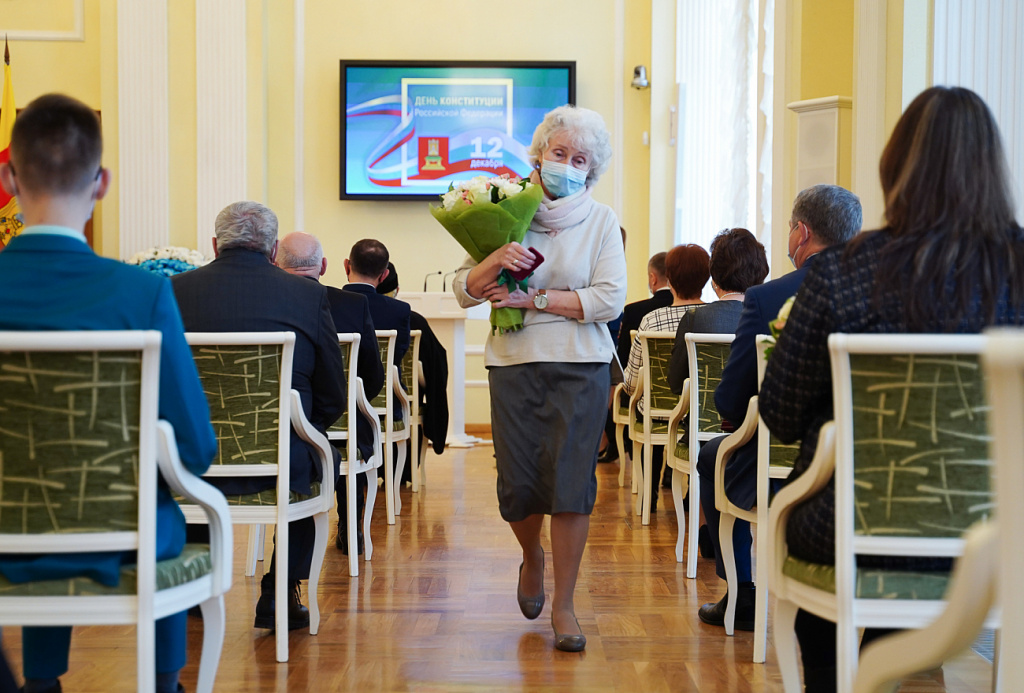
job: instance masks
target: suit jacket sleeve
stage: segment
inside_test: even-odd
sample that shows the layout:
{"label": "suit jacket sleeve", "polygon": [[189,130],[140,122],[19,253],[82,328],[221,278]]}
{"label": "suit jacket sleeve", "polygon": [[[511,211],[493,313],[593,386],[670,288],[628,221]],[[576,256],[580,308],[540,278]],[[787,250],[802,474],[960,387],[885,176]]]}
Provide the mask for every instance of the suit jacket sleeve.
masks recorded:
{"label": "suit jacket sleeve", "polygon": [[211,423],[207,400],[201,385],[190,348],[185,340],[183,324],[169,282],[163,281],[157,295],[152,321],[152,328],[162,331],[159,406],[159,416],[169,422],[174,428],[178,449],[183,464],[192,474],[201,475],[206,472],[216,452],[217,444]]}
{"label": "suit jacket sleeve", "polygon": [[836,275],[839,269],[820,259],[811,267],[799,290],[788,319],[768,362],[759,397],[759,411],[770,431],[785,444],[801,440],[823,412],[831,412],[831,378],[827,339],[833,328],[834,316],[830,286],[827,277]]}
{"label": "suit jacket sleeve", "polygon": [[312,391],[312,408],[311,423],[322,431],[334,423],[346,409],[346,394],[342,385],[344,381],[344,372],[340,349],[337,340],[337,332],[331,315],[328,297],[326,290],[321,291],[317,318],[318,322],[316,333],[314,373],[311,379]]}
{"label": "suit jacket sleeve", "polygon": [[394,360],[392,362],[401,369],[402,360],[410,345],[410,329],[411,309],[407,304],[401,303],[404,307],[401,319],[401,326],[397,331]]}
{"label": "suit jacket sleeve", "polygon": [[637,329],[639,324],[639,318],[636,317],[636,309],[634,304],[629,304],[624,309],[618,336],[617,347],[617,354],[619,359],[619,363],[624,366],[628,363],[632,340],[630,332]]}
{"label": "suit jacket sleeve", "polygon": [[720,382],[715,391],[715,405],[721,417],[738,425],[744,419],[750,398],[757,394],[757,359],[755,339],[757,335],[765,332],[766,321],[762,315],[761,307],[756,291],[746,295],[729,357]]}
{"label": "suit jacket sleeve", "polygon": [[363,322],[360,339],[358,376],[362,379],[366,397],[371,400],[379,394],[385,382],[385,376],[368,302],[362,300],[363,310]]}

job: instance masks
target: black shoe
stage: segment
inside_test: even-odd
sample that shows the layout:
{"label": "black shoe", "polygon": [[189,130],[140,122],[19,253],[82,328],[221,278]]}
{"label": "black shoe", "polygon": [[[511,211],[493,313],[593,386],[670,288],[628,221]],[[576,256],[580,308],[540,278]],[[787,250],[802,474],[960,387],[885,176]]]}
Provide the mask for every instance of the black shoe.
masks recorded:
{"label": "black shoe", "polygon": [[[300,589],[299,582],[295,581],[288,593],[288,630],[294,630],[309,627],[309,611],[300,601]],[[264,588],[256,607],[254,628],[275,630],[275,602],[272,584],[269,589]]]}
{"label": "black shoe", "polygon": [[[753,583],[745,583],[740,585],[734,626],[735,630],[748,631],[754,631],[755,603],[755,589]],[[710,625],[724,627],[725,623],[725,614],[729,597],[728,593],[716,603],[708,603],[701,606],[698,612],[698,616],[701,621]]]}
{"label": "black shoe", "polygon": [[715,550],[712,541],[708,525],[705,524],[700,526],[698,533],[698,543],[699,555],[704,558],[715,560]]}
{"label": "black shoe", "polygon": [[[342,554],[347,556],[349,554],[348,545],[348,537],[347,530],[339,524],[335,542],[336,547]],[[357,529],[357,555],[363,555],[365,545],[363,529]]]}
{"label": "black shoe", "polygon": [[596,462],[601,463],[609,463],[618,460],[619,456],[617,449],[611,445],[607,445],[604,450],[600,452]]}
{"label": "black shoe", "polygon": [[[59,678],[54,685],[41,691],[36,693],[62,693],[62,689]],[[27,686],[18,689],[23,692],[27,690]]]}

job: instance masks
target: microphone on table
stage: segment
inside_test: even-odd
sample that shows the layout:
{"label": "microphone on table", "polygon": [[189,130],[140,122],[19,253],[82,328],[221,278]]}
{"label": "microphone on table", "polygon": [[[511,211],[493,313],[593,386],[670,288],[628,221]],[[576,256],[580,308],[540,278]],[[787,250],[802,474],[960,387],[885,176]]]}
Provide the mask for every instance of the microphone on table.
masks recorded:
{"label": "microphone on table", "polygon": [[427,291],[427,283],[429,278],[433,276],[442,274],[441,270],[433,272],[428,272],[424,278],[423,289],[424,293],[428,292]]}
{"label": "microphone on table", "polygon": [[442,288],[442,292],[446,292],[446,286],[447,278],[454,275],[458,273],[458,270],[455,270],[444,275],[443,279]]}

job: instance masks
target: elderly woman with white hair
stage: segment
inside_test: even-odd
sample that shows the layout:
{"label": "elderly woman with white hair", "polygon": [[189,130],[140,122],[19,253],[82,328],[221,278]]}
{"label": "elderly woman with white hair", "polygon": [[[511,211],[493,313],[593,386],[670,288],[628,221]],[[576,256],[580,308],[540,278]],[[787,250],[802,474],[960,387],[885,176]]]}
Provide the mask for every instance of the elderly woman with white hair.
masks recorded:
{"label": "elderly woman with white hair", "polygon": [[[489,371],[492,429],[498,473],[497,490],[500,513],[511,527],[523,550],[516,598],[526,619],[537,619],[544,605],[544,551],[540,540],[544,515],[551,515],[550,532],[554,585],[551,616],[557,650],[581,652],[587,643],[575,617],[573,596],[597,491],[596,470],[598,446],[603,427],[614,345],[604,324],[620,315],[626,294],[626,264],[616,213],[591,197],[591,188],[607,167],[611,156],[610,137],[600,115],[592,110],[566,105],[549,112],[535,131],[529,153],[535,169],[530,180],[544,188],[544,199],[522,243],[510,242],[476,264],[469,257],[457,275],[453,288],[463,308],[489,301],[496,307],[524,308],[524,329],[488,337],[484,362]],[[502,270],[534,269],[525,291],[496,283]]]}

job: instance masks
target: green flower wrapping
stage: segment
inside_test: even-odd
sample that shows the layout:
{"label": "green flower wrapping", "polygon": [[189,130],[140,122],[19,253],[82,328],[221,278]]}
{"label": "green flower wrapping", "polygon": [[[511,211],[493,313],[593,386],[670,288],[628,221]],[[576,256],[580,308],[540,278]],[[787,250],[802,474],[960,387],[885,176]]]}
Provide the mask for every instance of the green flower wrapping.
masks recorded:
{"label": "green flower wrapping", "polygon": [[[531,185],[510,197],[502,197],[500,186],[491,186],[485,193],[464,191],[449,209],[445,206],[430,206],[430,212],[471,257],[478,263],[499,248],[512,241],[521,243],[543,198],[543,188],[538,185]],[[496,329],[499,334],[516,331],[523,328],[523,309],[506,307],[497,309],[492,306],[490,317],[492,335]],[[527,287],[527,279],[518,281],[504,268],[498,278],[498,284],[508,284],[511,291],[519,288],[525,291]],[[449,195],[456,191],[450,187]]]}

